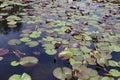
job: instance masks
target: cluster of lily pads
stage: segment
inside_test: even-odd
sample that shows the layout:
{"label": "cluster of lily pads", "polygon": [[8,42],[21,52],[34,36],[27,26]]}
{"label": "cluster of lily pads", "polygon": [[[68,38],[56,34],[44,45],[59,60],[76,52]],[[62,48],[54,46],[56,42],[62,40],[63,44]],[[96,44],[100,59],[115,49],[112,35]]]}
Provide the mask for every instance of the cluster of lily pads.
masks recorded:
{"label": "cluster of lily pads", "polygon": [[[66,1],[64,2],[60,1],[60,2],[55,1],[50,3],[46,2],[36,1],[36,3],[34,2],[29,2],[29,4],[22,3],[18,4],[16,1],[15,5],[25,6],[28,5],[32,7],[29,9],[23,9],[24,13],[20,13],[22,17],[22,18],[12,15],[7,17],[8,24],[12,24],[13,25],[17,23],[16,21],[25,22],[23,23],[30,24],[34,24],[34,26],[32,27],[27,27],[22,30],[20,37],[20,39],[16,39],[10,40],[9,39],[8,44],[13,45],[18,45],[22,42],[23,43],[29,47],[35,47],[39,45],[40,45],[40,42],[44,48],[45,52],[49,55],[58,55],[58,57],[62,60],[67,60],[70,64],[72,67],[72,69],[65,67],[61,67],[57,68],[53,71],[53,75],[57,78],[61,80],[69,80],[74,77],[78,79],[79,80],[112,80],[116,79],[120,80],[120,72],[117,68],[116,70],[115,67],[120,67],[120,61],[116,61],[112,59],[112,57],[111,53],[114,52],[120,52],[120,22],[120,17],[119,13],[120,13],[119,9],[120,5],[118,4],[109,3],[105,4],[94,2],[91,1],[93,0],[90,0],[86,2],[85,1],[77,2],[75,1],[70,4]],[[33,64],[37,64],[38,60],[34,57],[31,57],[27,56],[29,57],[24,57],[19,60],[18,62],[16,61],[11,62],[11,66],[16,66],[21,65],[26,67],[27,66],[33,66]],[[5,2],[0,5],[0,8],[4,8],[10,5],[13,5],[11,0],[9,3]],[[99,75],[99,71],[95,69],[99,69],[103,71],[103,75]],[[95,68],[89,68],[89,66],[95,66]],[[15,75],[17,79],[21,75]],[[108,67],[113,67],[109,70]],[[9,80],[14,80],[10,78]],[[0,51],[2,50],[4,49],[0,49]],[[30,78],[27,80],[31,80]]]}

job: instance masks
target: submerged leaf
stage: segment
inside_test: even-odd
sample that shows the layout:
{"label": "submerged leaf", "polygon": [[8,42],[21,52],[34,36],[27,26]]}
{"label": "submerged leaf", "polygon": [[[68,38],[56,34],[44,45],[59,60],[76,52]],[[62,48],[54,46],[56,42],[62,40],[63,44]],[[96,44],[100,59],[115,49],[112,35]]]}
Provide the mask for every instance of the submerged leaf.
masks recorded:
{"label": "submerged leaf", "polygon": [[8,53],[10,51],[8,49],[0,48],[0,56],[2,56]]}

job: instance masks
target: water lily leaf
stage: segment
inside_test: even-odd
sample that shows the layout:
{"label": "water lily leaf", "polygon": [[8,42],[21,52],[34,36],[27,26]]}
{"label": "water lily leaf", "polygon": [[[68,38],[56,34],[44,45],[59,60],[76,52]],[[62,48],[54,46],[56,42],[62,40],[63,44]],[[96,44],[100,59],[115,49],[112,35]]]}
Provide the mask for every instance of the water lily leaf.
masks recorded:
{"label": "water lily leaf", "polygon": [[27,24],[34,24],[36,22],[32,21],[27,21]]}
{"label": "water lily leaf", "polygon": [[46,44],[41,45],[46,49],[55,49],[55,48],[54,44],[48,44],[50,43]]}
{"label": "water lily leaf", "polygon": [[36,57],[28,56],[26,57],[24,57],[20,59],[19,64],[23,66],[28,67],[36,65],[38,63],[38,59]]}
{"label": "water lily leaf", "polygon": [[20,40],[16,39],[12,39],[8,41],[8,44],[11,45],[18,45],[22,42]]}
{"label": "water lily leaf", "polygon": [[85,46],[81,46],[80,48],[82,52],[87,53],[88,53],[92,50],[90,49],[89,48]]}
{"label": "water lily leaf", "polygon": [[65,44],[69,44],[69,41],[66,40],[62,40],[62,43]]}
{"label": "water lily leaf", "polygon": [[118,62],[111,60],[108,61],[108,62],[110,66],[113,66],[116,67],[114,66],[119,67],[120,66]]}
{"label": "water lily leaf", "polygon": [[1,4],[0,7],[1,8],[8,6],[8,4],[4,2],[4,3]]}
{"label": "water lily leaf", "polygon": [[36,41],[30,41],[24,44],[28,45],[30,47],[34,47],[39,45],[40,44]]}
{"label": "water lily leaf", "polygon": [[99,77],[100,76],[97,76],[90,78],[90,80],[100,80]]}
{"label": "water lily leaf", "polygon": [[26,29],[22,30],[23,33],[28,34],[32,32],[30,29]]}
{"label": "water lily leaf", "polygon": [[21,20],[21,18],[17,16],[13,15],[9,16],[6,18],[8,22],[9,21],[14,20],[14,21],[17,20]]}
{"label": "water lily leaf", "polygon": [[2,57],[0,57],[0,61],[1,61],[5,58]]}
{"label": "water lily leaf", "polygon": [[58,57],[62,59],[63,60],[64,60],[68,59],[72,57],[74,53],[68,48],[65,48],[64,50],[59,53]]}
{"label": "water lily leaf", "polygon": [[15,25],[17,22],[13,20],[12,20],[7,23],[7,24],[11,25]]}
{"label": "water lily leaf", "polygon": [[111,48],[113,51],[120,52],[120,47],[117,45],[111,45]]}
{"label": "water lily leaf", "polygon": [[19,64],[20,63],[16,61],[12,61],[11,64],[13,66],[18,66]]}
{"label": "water lily leaf", "polygon": [[30,33],[30,38],[36,38],[40,37],[41,31],[33,31],[31,35]]}
{"label": "water lily leaf", "polygon": [[54,49],[46,49],[45,52],[49,55],[53,55],[57,53],[58,52]]}
{"label": "water lily leaf", "polygon": [[31,39],[27,37],[24,37],[20,39],[20,41],[25,42],[30,42],[31,40]]}
{"label": "water lily leaf", "polygon": [[25,33],[24,34],[20,34],[20,37],[27,37],[31,34]]}
{"label": "water lily leaf", "polygon": [[66,67],[62,67],[64,68],[57,67],[59,68],[54,69],[53,74],[55,77],[61,80],[67,80],[65,79],[70,80],[72,76],[72,72],[71,69],[70,69]]}
{"label": "water lily leaf", "polygon": [[10,80],[32,80],[30,75],[26,74],[28,73],[23,73],[22,75],[16,74],[12,75],[9,79]]}
{"label": "water lily leaf", "polygon": [[120,76],[120,72],[119,71],[115,69],[112,69],[108,72],[111,74],[116,77],[119,77]]}
{"label": "water lily leaf", "polygon": [[22,75],[17,74],[12,75],[9,79],[10,80],[21,80],[20,77]]}
{"label": "water lily leaf", "polygon": [[48,41],[53,41],[55,39],[53,37],[47,36],[44,38],[43,39],[43,40]]}
{"label": "water lily leaf", "polygon": [[9,51],[9,50],[4,48],[0,48],[0,56],[2,56],[8,53]]}
{"label": "water lily leaf", "polygon": [[111,77],[103,77],[102,80],[115,80]]}

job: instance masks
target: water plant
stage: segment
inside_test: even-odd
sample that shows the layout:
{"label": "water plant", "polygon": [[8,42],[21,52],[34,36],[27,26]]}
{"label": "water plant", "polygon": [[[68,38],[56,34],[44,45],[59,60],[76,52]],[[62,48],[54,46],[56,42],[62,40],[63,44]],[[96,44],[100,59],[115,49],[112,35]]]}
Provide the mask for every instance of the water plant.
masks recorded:
{"label": "water plant", "polygon": [[[29,8],[25,8],[19,13],[12,15],[6,17],[7,14],[0,14],[0,19],[5,18],[8,22],[7,24],[11,25],[15,25],[17,23],[22,22],[27,25],[33,25],[32,27],[28,27],[26,26],[21,32],[19,40],[14,39],[9,41],[8,44],[17,46],[16,45],[21,43],[22,42],[26,44],[31,49],[41,44],[45,53],[51,56],[57,55],[60,59],[64,61],[65,59],[70,64],[72,68],[61,67],[57,68],[53,71],[53,75],[57,78],[63,80],[74,78],[78,80],[112,80],[119,79],[120,73],[119,69],[120,65],[120,61],[115,61],[112,57],[112,53],[115,52],[120,52],[120,34],[119,30],[120,30],[119,24],[120,26],[119,19],[119,9],[120,5],[118,4],[108,2],[106,3],[102,3],[92,2],[92,0],[86,1],[79,1],[81,2],[74,1],[71,3],[67,3],[67,1],[63,2],[60,1],[59,3],[56,1],[52,2],[49,4],[43,2],[37,1],[37,3],[29,2],[28,4],[23,2],[17,2],[13,4],[12,1],[3,2],[0,6],[0,10],[1,9],[10,5],[16,5],[21,6],[23,7],[27,5],[31,7]],[[15,61],[11,62],[11,65],[16,66],[20,65],[25,66],[31,66],[38,63],[38,59],[34,58],[36,57],[31,57],[27,56],[29,57],[24,57],[19,60],[21,61]],[[1,49],[1,55],[5,54],[9,51],[3,51],[3,49]],[[102,75],[98,74],[101,72],[98,70],[103,70]]]}

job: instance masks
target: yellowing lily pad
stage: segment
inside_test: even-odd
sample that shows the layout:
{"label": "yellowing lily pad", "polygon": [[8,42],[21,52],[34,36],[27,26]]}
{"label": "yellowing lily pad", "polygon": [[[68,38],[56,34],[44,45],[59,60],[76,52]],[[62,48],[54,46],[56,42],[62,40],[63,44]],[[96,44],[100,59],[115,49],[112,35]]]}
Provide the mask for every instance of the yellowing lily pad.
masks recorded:
{"label": "yellowing lily pad", "polygon": [[20,40],[16,39],[12,39],[8,41],[8,44],[11,45],[18,45],[22,42]]}
{"label": "yellowing lily pad", "polygon": [[28,56],[26,57],[24,57],[20,59],[19,64],[23,66],[28,67],[36,65],[38,63],[38,59],[36,57]]}
{"label": "yellowing lily pad", "polygon": [[65,60],[71,58],[73,56],[73,52],[68,48],[65,48],[65,50],[61,51],[58,56],[60,58],[63,60]]}

